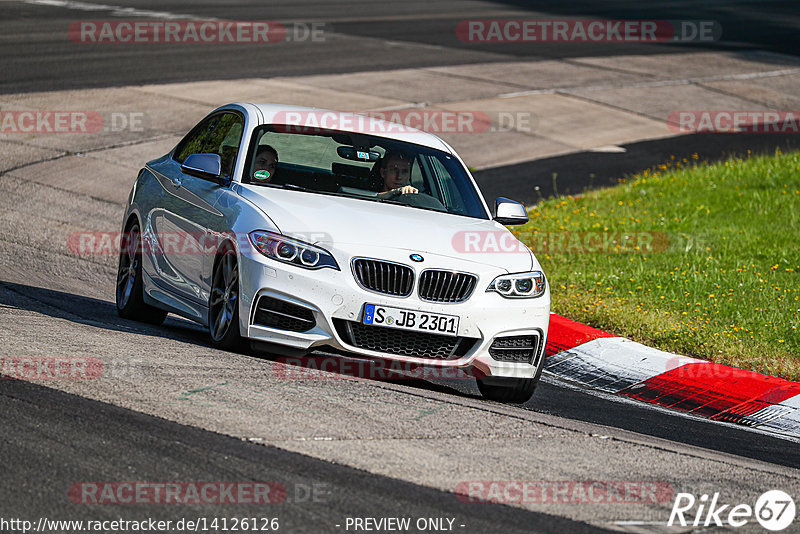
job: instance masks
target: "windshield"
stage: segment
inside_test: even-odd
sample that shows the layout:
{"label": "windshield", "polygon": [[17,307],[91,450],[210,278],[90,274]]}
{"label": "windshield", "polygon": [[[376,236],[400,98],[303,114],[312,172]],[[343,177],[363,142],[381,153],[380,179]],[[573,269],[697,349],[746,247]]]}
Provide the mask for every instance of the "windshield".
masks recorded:
{"label": "windshield", "polygon": [[286,131],[285,127],[264,125],[256,128],[251,143],[242,182],[259,186],[291,188],[317,193],[351,197],[378,202],[387,202],[483,219],[489,219],[481,199],[463,167],[455,157],[445,152],[405,142],[369,135],[321,130],[297,132]]}

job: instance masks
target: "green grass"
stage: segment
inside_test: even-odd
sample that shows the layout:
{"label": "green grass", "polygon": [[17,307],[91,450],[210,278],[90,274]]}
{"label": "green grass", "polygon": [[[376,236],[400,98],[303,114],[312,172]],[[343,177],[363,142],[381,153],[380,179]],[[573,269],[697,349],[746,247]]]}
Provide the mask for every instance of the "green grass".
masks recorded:
{"label": "green grass", "polygon": [[[770,155],[706,164],[693,160],[673,161],[622,181],[617,187],[589,192],[583,196],[549,199],[530,210],[530,223],[513,229],[520,239],[530,245],[542,264],[551,284],[554,312],[661,349],[795,380],[800,377],[800,168],[800,152]],[[649,248],[647,239],[639,240],[638,250],[622,250],[613,243],[594,252],[604,235],[623,243],[625,234],[654,239]],[[553,236],[563,242],[554,246]]]}

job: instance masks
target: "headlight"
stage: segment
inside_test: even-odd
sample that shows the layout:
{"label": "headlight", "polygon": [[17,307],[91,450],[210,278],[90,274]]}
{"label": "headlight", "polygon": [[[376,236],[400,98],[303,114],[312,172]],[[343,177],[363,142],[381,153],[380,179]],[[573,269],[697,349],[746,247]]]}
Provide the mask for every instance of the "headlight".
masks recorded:
{"label": "headlight", "polygon": [[540,271],[535,271],[531,272],[503,275],[496,277],[491,283],[486,290],[488,292],[494,291],[507,298],[533,298],[541,296],[544,292],[546,287],[546,281],[544,273]]}
{"label": "headlight", "polygon": [[249,233],[249,238],[256,249],[262,254],[274,260],[308,269],[332,268],[340,271],[338,264],[329,252],[319,247],[270,232],[258,230]]}

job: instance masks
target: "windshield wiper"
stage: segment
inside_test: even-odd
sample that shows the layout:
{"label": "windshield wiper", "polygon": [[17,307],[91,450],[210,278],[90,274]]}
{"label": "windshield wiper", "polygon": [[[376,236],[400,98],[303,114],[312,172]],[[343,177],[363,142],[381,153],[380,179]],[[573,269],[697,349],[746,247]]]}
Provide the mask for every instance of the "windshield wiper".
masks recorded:
{"label": "windshield wiper", "polygon": [[280,186],[280,187],[287,190],[302,191],[310,191],[315,192],[317,191],[313,190],[300,186],[299,186],[295,184],[287,183]]}
{"label": "windshield wiper", "polygon": [[410,206],[407,204],[396,200],[390,199],[385,199],[378,196],[374,197],[368,199],[377,201],[381,203],[387,203],[397,205]]}

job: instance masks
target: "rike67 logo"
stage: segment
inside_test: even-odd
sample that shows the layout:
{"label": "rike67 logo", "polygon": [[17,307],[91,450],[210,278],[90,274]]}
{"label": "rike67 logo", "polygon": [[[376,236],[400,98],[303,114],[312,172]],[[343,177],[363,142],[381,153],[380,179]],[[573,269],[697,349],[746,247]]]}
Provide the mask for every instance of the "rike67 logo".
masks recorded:
{"label": "rike67 logo", "polygon": [[711,496],[704,494],[697,498],[691,493],[677,493],[667,526],[678,525],[682,527],[692,526],[696,527],[700,526],[704,527],[717,526],[741,527],[755,520],[765,529],[772,531],[782,531],[791,525],[795,519],[796,510],[794,501],[790,495],[780,490],[770,490],[759,496],[753,507],[745,503],[734,505],[722,502],[719,493],[715,493]]}

